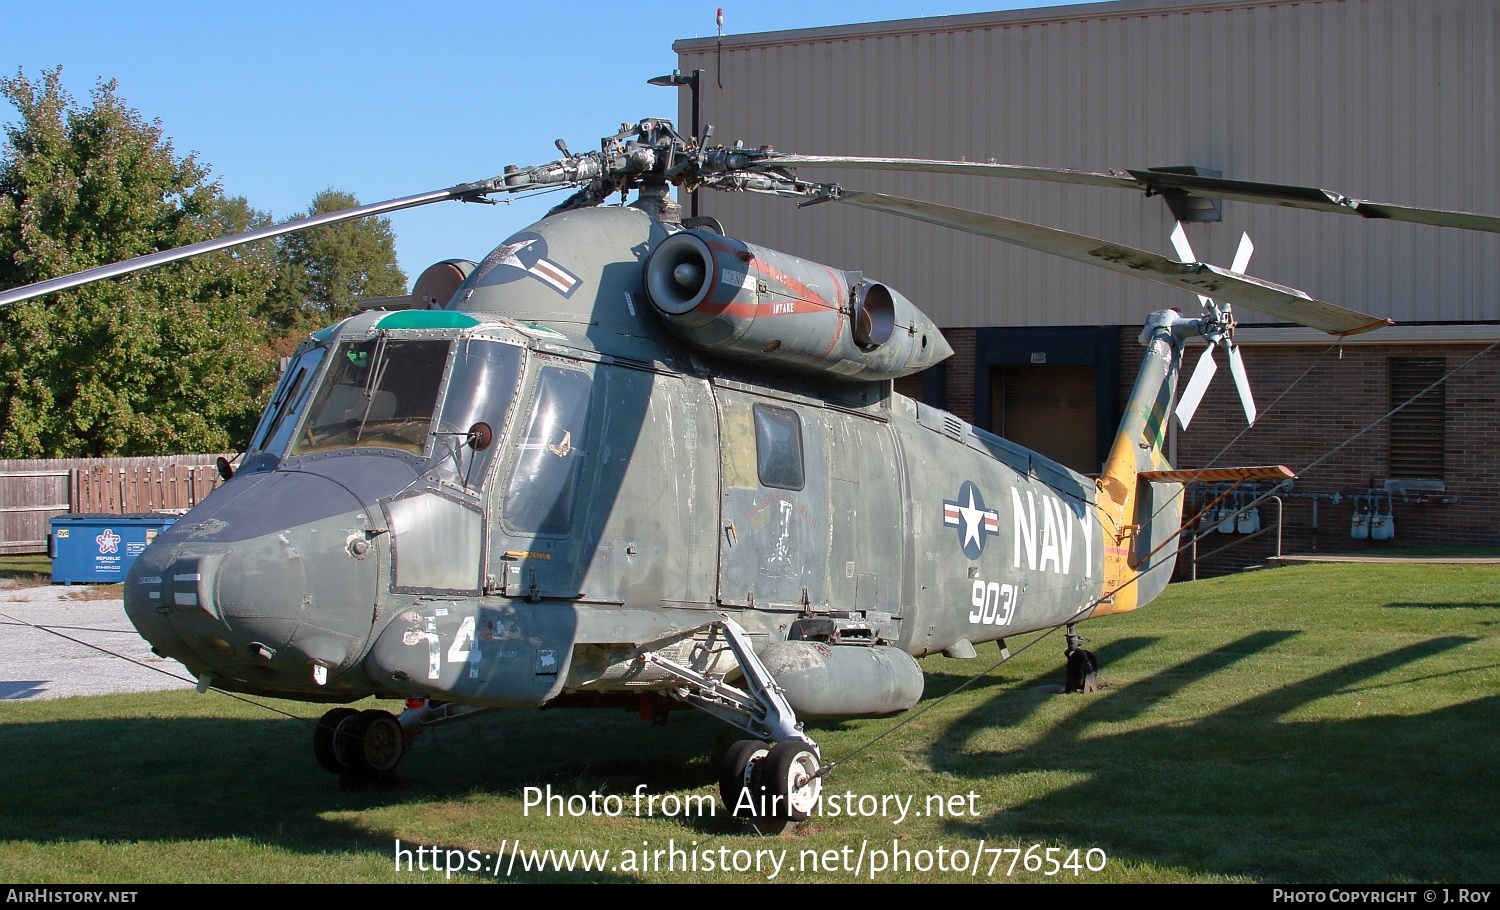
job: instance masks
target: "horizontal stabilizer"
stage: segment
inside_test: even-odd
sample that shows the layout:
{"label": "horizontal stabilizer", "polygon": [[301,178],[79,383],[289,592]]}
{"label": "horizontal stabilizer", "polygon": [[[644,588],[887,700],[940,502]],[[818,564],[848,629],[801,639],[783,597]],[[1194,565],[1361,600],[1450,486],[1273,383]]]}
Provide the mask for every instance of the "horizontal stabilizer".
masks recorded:
{"label": "horizontal stabilizer", "polygon": [[1273,481],[1279,482],[1292,479],[1296,476],[1288,467],[1280,465],[1144,471],[1138,473],[1138,479],[1151,482],[1170,483],[1203,482],[1207,483]]}

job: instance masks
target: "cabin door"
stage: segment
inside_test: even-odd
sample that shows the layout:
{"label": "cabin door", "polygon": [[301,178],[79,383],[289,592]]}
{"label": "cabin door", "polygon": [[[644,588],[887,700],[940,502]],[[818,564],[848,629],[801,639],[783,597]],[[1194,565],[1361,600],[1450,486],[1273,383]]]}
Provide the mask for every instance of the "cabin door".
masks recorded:
{"label": "cabin door", "polygon": [[825,412],[825,434],[830,490],[830,530],[828,542],[829,597],[835,610],[887,613],[899,617],[901,610],[902,573],[906,563],[903,524],[905,478],[889,424],[830,410]]}
{"label": "cabin door", "polygon": [[823,423],[819,409],[716,387],[720,428],[721,533],[718,597],[724,605],[821,611],[827,609],[828,500]]}

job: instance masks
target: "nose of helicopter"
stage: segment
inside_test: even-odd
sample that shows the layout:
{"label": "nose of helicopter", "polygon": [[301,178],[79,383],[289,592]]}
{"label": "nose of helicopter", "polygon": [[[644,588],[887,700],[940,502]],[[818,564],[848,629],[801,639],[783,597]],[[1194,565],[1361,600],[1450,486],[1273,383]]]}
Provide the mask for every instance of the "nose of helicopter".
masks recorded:
{"label": "nose of helicopter", "polygon": [[317,474],[279,471],[237,478],[159,537],[138,559],[125,580],[126,615],[159,654],[179,660],[201,678],[206,672],[228,688],[269,692],[338,692],[362,679],[362,674],[344,674],[360,656],[370,631],[377,595],[380,557],[370,509],[345,487]]}

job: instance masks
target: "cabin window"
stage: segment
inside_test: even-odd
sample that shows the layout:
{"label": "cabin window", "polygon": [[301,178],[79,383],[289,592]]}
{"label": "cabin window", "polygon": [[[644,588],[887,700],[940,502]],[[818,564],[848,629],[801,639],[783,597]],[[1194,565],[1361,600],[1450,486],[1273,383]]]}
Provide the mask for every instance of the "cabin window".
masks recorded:
{"label": "cabin window", "polygon": [[788,409],[756,403],[753,410],[755,418],[758,474],[762,486],[801,491],[805,482],[802,440],[800,421],[796,413]]}
{"label": "cabin window", "polygon": [[518,533],[549,535],[565,535],[571,526],[575,500],[586,452],[591,381],[587,373],[547,365],[541,369],[525,432],[520,442],[503,506],[504,522],[509,529]]}
{"label": "cabin window", "polygon": [[392,340],[383,335],[367,341],[340,344],[332,355],[334,359],[322,381],[307,418],[291,447],[292,454],[297,455],[349,447],[377,446],[397,449],[420,455],[426,450],[450,346],[450,341],[422,340]]}

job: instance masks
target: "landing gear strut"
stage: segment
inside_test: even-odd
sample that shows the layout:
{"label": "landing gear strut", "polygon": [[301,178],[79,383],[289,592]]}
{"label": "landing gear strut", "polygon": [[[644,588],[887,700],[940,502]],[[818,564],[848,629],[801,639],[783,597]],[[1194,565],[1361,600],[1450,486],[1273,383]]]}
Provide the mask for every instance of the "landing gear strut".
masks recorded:
{"label": "landing gear strut", "polygon": [[1081,646],[1090,640],[1077,634],[1075,625],[1070,624],[1066,627],[1065,646],[1066,669],[1064,693],[1097,691],[1097,678],[1098,662],[1094,654]]}
{"label": "landing gear strut", "polygon": [[736,658],[744,677],[744,690],[652,651],[643,652],[640,659],[660,667],[683,682],[675,697],[758,737],[737,742],[727,751],[720,773],[720,793],[732,816],[747,819],[758,833],[774,835],[807,818],[816,807],[821,793],[822,765],[817,746],[805,732],[783,692],[754,651],[744,630],[727,616],[707,626],[723,637],[710,646],[728,646]]}

